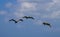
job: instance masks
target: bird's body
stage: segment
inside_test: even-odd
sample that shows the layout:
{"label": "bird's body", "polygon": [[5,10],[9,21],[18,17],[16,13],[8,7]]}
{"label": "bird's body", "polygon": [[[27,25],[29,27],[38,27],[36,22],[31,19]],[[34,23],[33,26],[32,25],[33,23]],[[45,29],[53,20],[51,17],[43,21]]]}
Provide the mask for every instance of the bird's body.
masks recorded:
{"label": "bird's body", "polygon": [[22,18],[31,19],[35,19],[33,17],[29,16],[25,16]]}
{"label": "bird's body", "polygon": [[18,23],[19,21],[23,21],[23,19],[16,20],[12,19],[8,21],[15,21],[13,22]]}
{"label": "bird's body", "polygon": [[43,24],[48,26],[51,27],[51,25],[47,22],[43,22]]}

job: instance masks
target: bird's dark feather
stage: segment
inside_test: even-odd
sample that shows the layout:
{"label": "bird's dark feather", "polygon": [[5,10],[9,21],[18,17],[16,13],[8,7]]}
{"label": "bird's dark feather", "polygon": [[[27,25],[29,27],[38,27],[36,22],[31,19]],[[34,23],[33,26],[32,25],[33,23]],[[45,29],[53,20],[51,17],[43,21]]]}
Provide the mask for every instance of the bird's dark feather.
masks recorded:
{"label": "bird's dark feather", "polygon": [[20,19],[16,21],[17,20],[12,19],[8,21],[14,21],[16,23],[20,22],[18,21],[23,21],[23,19]]}
{"label": "bird's dark feather", "polygon": [[43,22],[43,24],[48,26],[51,27],[51,25],[49,23]]}
{"label": "bird's dark feather", "polygon": [[31,19],[35,19],[33,17],[29,16],[25,16],[22,18]]}

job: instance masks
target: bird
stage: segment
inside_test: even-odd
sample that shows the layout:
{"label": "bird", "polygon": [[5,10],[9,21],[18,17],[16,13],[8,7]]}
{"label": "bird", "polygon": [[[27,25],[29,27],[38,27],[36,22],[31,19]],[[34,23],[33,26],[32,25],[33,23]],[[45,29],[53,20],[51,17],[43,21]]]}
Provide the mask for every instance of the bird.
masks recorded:
{"label": "bird", "polygon": [[51,24],[47,22],[43,22],[43,24],[48,26],[51,27]]}
{"label": "bird", "polygon": [[22,18],[31,19],[35,19],[33,17],[29,16],[25,16]]}
{"label": "bird", "polygon": [[18,23],[19,21],[23,21],[23,19],[16,20],[12,19],[8,21],[15,21],[13,22]]}
{"label": "bird", "polygon": [[23,19],[19,19],[18,21],[23,21]]}

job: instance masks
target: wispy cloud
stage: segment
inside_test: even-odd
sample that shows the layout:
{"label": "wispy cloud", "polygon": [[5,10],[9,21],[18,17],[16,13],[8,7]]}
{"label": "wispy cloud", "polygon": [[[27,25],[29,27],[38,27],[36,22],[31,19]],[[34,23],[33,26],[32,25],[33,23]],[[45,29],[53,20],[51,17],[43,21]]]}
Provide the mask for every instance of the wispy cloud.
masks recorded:
{"label": "wispy cloud", "polygon": [[48,18],[55,19],[59,19],[60,13],[60,7],[59,3],[60,5],[60,0],[52,0],[52,2],[48,3],[46,9],[46,11],[50,12],[48,14],[50,15],[43,15],[43,17]]}
{"label": "wispy cloud", "polygon": [[37,10],[36,9],[37,3],[33,3],[27,2],[22,2],[18,5],[20,6],[16,9],[16,12],[14,12],[14,15],[20,17],[24,16],[25,15],[34,15],[31,13],[35,13],[33,11]]}
{"label": "wispy cloud", "polygon": [[[6,7],[16,7],[14,8],[15,10],[14,12],[11,12],[12,15],[15,16],[15,18],[19,18],[26,15],[28,15],[28,16],[34,16],[36,19],[39,19],[39,20],[35,21],[38,22],[40,25],[42,22],[40,19],[45,19],[46,17],[47,19],[58,19],[60,15],[60,0],[53,0],[51,2],[43,3],[40,2],[41,0],[40,1],[39,0],[37,0],[37,2],[34,2],[35,0],[33,0],[33,2],[31,2],[32,0],[31,1],[30,0],[28,1],[28,0],[17,0],[18,1],[17,4],[18,4],[17,6],[16,5],[14,5],[12,3],[8,3],[6,4]],[[30,1],[30,2],[29,1]],[[46,1],[45,1],[46,2]],[[15,8],[16,8],[16,9]],[[39,20],[40,20],[40,21]]]}
{"label": "wispy cloud", "polygon": [[26,11],[31,10],[35,10],[36,8],[36,3],[32,3],[26,2],[22,2],[21,6],[22,10],[26,10],[24,11],[28,10]]}
{"label": "wispy cloud", "polygon": [[55,11],[57,12],[53,12],[51,15],[51,18],[56,18],[60,19],[59,15],[60,17],[60,11]]}
{"label": "wispy cloud", "polygon": [[31,16],[35,16],[38,17],[38,18],[40,21],[37,20],[36,23],[37,21],[40,25],[42,22],[39,18],[46,19],[44,18],[50,19],[54,19],[59,18],[59,5],[58,1],[60,0],[52,0],[52,2],[44,3],[41,4],[39,0],[39,4],[38,2],[30,2],[26,0],[22,0],[22,3],[21,0],[16,0],[20,2],[17,3],[19,4],[16,10],[16,12],[14,12],[14,15],[17,17],[21,17],[25,15]]}
{"label": "wispy cloud", "polygon": [[24,14],[23,13],[15,12],[14,15],[18,18],[20,18],[24,16]]}

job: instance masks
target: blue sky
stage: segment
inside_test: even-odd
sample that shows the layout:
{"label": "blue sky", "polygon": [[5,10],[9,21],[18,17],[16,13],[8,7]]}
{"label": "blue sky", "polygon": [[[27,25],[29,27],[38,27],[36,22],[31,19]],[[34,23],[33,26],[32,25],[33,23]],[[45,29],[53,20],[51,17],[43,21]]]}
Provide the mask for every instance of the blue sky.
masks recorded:
{"label": "blue sky", "polygon": [[[0,0],[0,37],[60,37],[60,0]],[[25,21],[21,22],[20,22],[16,24],[13,22],[9,22],[10,18],[11,20],[12,18],[17,20],[23,17],[24,16],[26,15],[27,16],[32,16],[36,19],[35,20],[27,19],[29,20],[23,19]],[[52,28],[47,27],[49,26],[44,26],[42,23],[44,22],[49,22],[52,26]]]}

